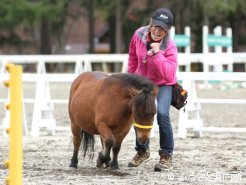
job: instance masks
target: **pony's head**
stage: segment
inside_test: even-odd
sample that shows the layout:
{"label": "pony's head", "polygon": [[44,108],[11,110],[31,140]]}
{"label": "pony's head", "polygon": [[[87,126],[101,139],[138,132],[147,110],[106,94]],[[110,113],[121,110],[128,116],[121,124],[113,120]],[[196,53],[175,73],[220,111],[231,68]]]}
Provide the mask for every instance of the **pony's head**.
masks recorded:
{"label": "pony's head", "polygon": [[153,85],[153,86],[148,88],[144,87],[140,90],[134,88],[130,88],[129,91],[132,97],[132,103],[131,101],[134,123],[134,127],[136,131],[137,139],[138,139],[140,143],[144,143],[148,140],[150,136],[150,132],[153,126],[154,117],[156,113],[156,105],[155,100],[159,90],[157,86]]}

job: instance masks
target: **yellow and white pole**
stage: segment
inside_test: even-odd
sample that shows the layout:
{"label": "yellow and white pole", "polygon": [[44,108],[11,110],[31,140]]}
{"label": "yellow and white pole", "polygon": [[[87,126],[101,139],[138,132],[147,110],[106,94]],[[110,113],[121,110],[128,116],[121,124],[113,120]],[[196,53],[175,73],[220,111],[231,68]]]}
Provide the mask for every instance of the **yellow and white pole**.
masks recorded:
{"label": "yellow and white pole", "polygon": [[5,180],[6,184],[11,185],[22,185],[23,167],[23,160],[22,137],[22,99],[21,95],[22,89],[22,66],[19,65],[7,64],[6,69],[9,73],[9,80],[5,82],[5,85],[10,88],[10,100],[9,104],[6,105],[6,109],[9,110],[10,114],[10,124],[9,128],[6,129],[6,131],[9,135],[9,157],[10,158],[5,161],[5,166],[10,169],[9,170],[9,174],[6,178]]}

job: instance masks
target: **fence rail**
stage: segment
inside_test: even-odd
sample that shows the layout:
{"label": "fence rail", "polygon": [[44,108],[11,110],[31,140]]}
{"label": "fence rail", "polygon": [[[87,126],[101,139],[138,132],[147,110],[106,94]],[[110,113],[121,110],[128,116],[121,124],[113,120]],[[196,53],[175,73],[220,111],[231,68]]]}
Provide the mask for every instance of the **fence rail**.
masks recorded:
{"label": "fence rail", "polygon": [[[61,64],[67,63],[74,64],[74,71],[71,72],[77,74],[86,71],[92,71],[92,64],[97,63],[102,65],[102,71],[108,72],[106,65],[108,63],[121,64],[121,68],[118,72],[127,72],[128,54],[86,54],[82,55],[0,55],[0,73],[4,73],[4,66],[6,63],[27,64],[37,64],[37,73],[45,73],[46,69],[44,64],[49,63],[54,63]],[[241,70],[246,71],[246,53],[231,53],[233,54],[222,53],[218,54],[214,53],[178,53],[178,62],[179,66],[187,66],[186,72],[190,72],[190,67],[192,63],[202,63],[204,67],[205,72],[208,72],[206,66],[210,65],[214,65],[233,64],[240,63],[244,64],[244,69]]]}

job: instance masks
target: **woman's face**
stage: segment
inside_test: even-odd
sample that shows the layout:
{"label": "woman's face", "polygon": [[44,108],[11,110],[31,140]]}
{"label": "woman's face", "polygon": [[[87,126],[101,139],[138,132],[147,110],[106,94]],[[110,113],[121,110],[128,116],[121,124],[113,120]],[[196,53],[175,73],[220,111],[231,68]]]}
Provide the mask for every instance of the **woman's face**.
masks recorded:
{"label": "woman's face", "polygon": [[150,31],[152,40],[154,41],[158,41],[164,38],[167,34],[167,33],[162,27],[158,26],[150,26]]}

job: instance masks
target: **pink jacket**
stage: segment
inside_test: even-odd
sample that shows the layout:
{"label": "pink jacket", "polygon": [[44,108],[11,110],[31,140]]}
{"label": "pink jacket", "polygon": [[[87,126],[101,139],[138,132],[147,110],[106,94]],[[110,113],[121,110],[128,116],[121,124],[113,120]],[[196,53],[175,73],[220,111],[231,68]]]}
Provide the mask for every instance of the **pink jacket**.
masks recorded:
{"label": "pink jacket", "polygon": [[177,79],[176,80],[177,60],[177,48],[173,40],[168,36],[162,40],[159,52],[153,56],[147,56],[147,50],[146,43],[147,45],[146,37],[148,33],[148,26],[142,27],[136,30],[131,40],[129,48],[128,71],[130,73],[134,73],[142,75],[153,81],[156,85],[172,85],[176,83]]}

